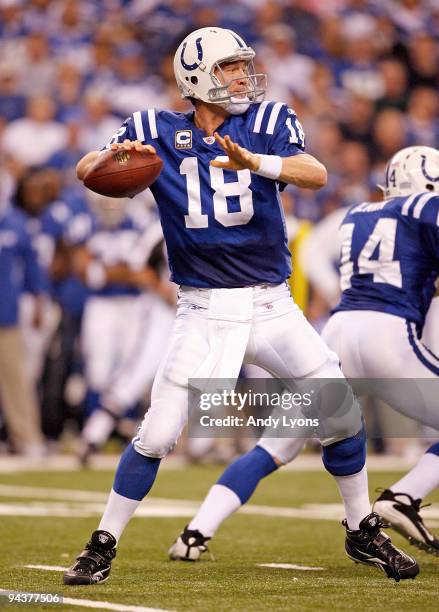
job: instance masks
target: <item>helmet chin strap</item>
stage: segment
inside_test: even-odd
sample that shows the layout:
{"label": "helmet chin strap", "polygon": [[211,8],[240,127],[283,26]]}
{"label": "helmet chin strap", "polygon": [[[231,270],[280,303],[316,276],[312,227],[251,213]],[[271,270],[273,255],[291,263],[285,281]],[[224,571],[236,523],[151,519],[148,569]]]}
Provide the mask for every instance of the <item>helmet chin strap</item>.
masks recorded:
{"label": "helmet chin strap", "polygon": [[225,110],[232,115],[239,115],[244,113],[247,111],[251,104],[250,100],[247,98],[240,98],[231,96],[229,101],[225,107]]}

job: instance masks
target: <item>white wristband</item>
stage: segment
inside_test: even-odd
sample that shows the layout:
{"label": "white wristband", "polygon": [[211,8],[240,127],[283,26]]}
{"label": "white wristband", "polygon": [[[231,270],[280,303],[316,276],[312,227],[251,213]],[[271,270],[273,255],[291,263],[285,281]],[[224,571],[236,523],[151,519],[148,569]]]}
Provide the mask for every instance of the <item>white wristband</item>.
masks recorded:
{"label": "white wristband", "polygon": [[86,266],[86,282],[87,286],[94,290],[99,290],[105,286],[106,282],[106,278],[105,267],[99,261],[93,260]]}
{"label": "white wristband", "polygon": [[259,169],[255,171],[255,174],[268,178],[275,180],[278,179],[282,171],[282,159],[280,156],[272,155],[259,155],[260,161]]}

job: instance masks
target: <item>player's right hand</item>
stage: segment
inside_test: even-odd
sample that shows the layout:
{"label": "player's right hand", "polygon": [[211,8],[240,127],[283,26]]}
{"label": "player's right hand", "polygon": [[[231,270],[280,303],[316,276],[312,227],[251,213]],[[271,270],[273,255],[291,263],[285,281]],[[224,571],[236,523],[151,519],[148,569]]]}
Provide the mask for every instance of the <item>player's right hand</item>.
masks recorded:
{"label": "player's right hand", "polygon": [[112,143],[110,147],[112,151],[113,150],[124,150],[128,151],[133,149],[140,152],[145,151],[152,154],[156,154],[156,151],[154,147],[150,145],[144,145],[138,140],[132,141],[127,139],[120,143]]}

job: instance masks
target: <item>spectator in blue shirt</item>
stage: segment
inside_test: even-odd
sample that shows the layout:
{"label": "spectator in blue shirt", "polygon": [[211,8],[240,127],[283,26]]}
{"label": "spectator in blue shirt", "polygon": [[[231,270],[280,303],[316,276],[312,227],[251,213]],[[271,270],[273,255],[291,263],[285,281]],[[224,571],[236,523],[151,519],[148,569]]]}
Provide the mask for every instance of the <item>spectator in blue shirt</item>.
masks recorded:
{"label": "spectator in blue shirt", "polygon": [[22,337],[18,325],[18,301],[24,286],[35,294],[40,294],[43,285],[42,274],[38,264],[38,260],[31,243],[31,238],[26,228],[26,219],[24,214],[6,202],[0,202],[0,393],[1,405],[10,440],[15,451],[28,457],[38,457],[44,454],[44,443],[40,425],[40,416],[35,391],[32,387],[25,366],[25,354]]}

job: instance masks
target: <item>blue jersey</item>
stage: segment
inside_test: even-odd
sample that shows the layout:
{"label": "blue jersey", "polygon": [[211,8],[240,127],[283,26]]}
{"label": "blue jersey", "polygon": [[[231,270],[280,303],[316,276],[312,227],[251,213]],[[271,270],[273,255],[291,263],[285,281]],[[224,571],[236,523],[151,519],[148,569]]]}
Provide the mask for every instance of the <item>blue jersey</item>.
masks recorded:
{"label": "blue jersey", "polygon": [[[41,217],[41,228],[35,242],[41,265],[48,272],[52,263],[56,250],[61,243],[69,244],[69,237],[70,227],[74,221],[83,211],[87,209],[84,201],[79,199],[67,199],[63,201],[55,201],[44,211]],[[71,274],[61,279],[49,279],[49,289],[52,296],[62,307],[67,312],[76,317],[81,316],[89,292],[85,285],[77,278]]]}
{"label": "blue jersey", "polygon": [[[104,226],[91,210],[76,217],[70,229],[69,239],[70,243],[85,245],[91,256],[104,265],[109,267],[119,264],[124,264],[136,271],[146,266],[153,249],[163,238],[160,226],[156,217],[146,213],[140,217],[129,213],[114,227]],[[93,295],[106,297],[141,294],[144,290],[132,285],[112,282],[99,289],[93,291]]]}
{"label": "blue jersey", "polygon": [[[150,188],[157,202],[167,248],[172,281],[179,284],[205,288],[248,286],[261,283],[281,283],[291,274],[291,267],[282,207],[279,196],[280,183],[252,173],[246,169],[237,172],[211,167],[210,160],[225,159],[223,150],[217,142],[194,125],[194,113],[177,113],[151,109],[143,112],[138,111],[128,118],[110,142],[121,142],[125,139],[136,140],[153,145],[164,162],[163,172]],[[243,115],[229,116],[217,130],[221,136],[229,135],[231,139],[252,152],[287,157],[304,151],[304,134],[294,112],[282,103],[264,102],[252,105]]]}
{"label": "blue jersey", "polygon": [[429,306],[435,291],[434,283],[439,274],[439,196],[429,192],[413,194],[407,197],[397,197],[378,203],[364,203],[351,208],[344,219],[340,229],[342,241],[340,265],[342,295],[340,304],[334,310],[371,310],[389,313],[406,319],[422,326]]}
{"label": "blue jersey", "polygon": [[37,256],[32,245],[32,238],[28,231],[27,226],[28,217],[21,211],[11,206],[4,211],[0,213],[0,326],[13,326],[17,324],[18,316],[18,302],[20,295],[25,289],[34,293],[40,293],[44,286],[42,271],[38,264]]}

